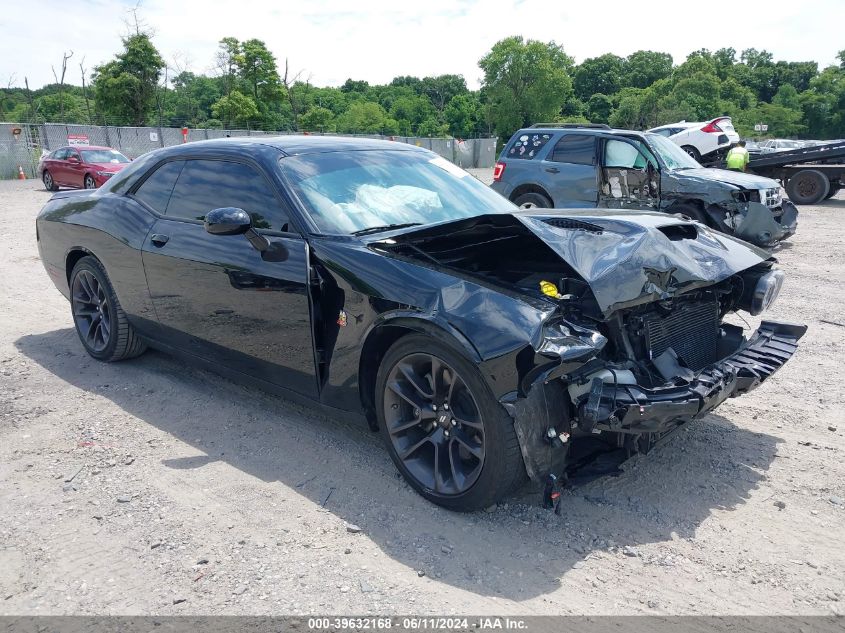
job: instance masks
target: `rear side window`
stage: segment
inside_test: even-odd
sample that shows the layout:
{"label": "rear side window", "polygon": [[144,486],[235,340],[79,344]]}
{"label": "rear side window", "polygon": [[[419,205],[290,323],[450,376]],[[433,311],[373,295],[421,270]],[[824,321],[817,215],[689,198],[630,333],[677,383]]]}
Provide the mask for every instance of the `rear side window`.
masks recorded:
{"label": "rear side window", "polygon": [[187,161],[174,187],[166,213],[168,217],[183,219],[203,220],[210,210],[225,207],[236,207],[245,211],[251,216],[254,228],[285,232],[289,230],[289,220],[262,174],[249,165],[230,161],[197,159]]}
{"label": "rear side window", "polygon": [[65,148],[66,149],[60,149],[55,151],[52,157],[53,159],[58,160],[64,160],[68,156],[68,152],[69,150]]}
{"label": "rear side window", "polygon": [[134,194],[135,197],[142,201],[158,213],[165,214],[176,181],[184,165],[184,161],[172,161],[163,164],[152,174],[147,178]]}
{"label": "rear side window", "polygon": [[595,163],[596,147],[596,136],[577,134],[567,134],[562,137],[555,146],[550,156],[550,160],[557,162],[591,165]]}
{"label": "rear side window", "polygon": [[510,147],[506,154],[506,158],[527,159],[533,159],[553,136],[548,133],[520,133],[516,138]]}

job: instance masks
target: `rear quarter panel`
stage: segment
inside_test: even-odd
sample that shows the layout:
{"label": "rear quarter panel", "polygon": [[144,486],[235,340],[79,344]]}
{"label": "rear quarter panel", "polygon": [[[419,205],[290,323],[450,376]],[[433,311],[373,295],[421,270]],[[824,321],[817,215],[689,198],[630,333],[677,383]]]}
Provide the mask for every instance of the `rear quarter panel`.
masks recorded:
{"label": "rear quarter panel", "polygon": [[66,297],[70,295],[68,280],[72,261],[81,252],[94,256],[103,264],[122,307],[130,320],[142,333],[149,330],[156,322],[147,287],[141,259],[141,247],[156,218],[133,199],[121,195],[84,192],[60,193],[49,201],[39,214],[36,221],[39,253],[46,270],[59,291]]}

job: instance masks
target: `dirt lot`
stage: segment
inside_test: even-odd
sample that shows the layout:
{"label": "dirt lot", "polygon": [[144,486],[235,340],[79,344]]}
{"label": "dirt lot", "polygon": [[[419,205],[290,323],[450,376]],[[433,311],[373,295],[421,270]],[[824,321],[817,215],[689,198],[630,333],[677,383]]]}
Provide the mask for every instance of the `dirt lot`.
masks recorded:
{"label": "dirt lot", "polygon": [[680,431],[652,453],[630,461],[621,477],[597,481],[565,494],[563,518],[542,510],[530,490],[487,512],[458,516],[419,499],[399,478],[377,436],[362,428],[185,366],[155,351],[135,360],[106,366],[87,357],[75,335],[67,302],[54,288],[38,261],[33,220],[49,194],[31,181],[0,183],[2,270],[0,277],[0,614],[293,614],[311,613],[682,614],[845,614],[845,367],[845,196],[801,211],[799,234],[777,254],[789,278],[772,316],[811,325],[798,353],[782,372],[753,394],[724,404],[715,414]]}

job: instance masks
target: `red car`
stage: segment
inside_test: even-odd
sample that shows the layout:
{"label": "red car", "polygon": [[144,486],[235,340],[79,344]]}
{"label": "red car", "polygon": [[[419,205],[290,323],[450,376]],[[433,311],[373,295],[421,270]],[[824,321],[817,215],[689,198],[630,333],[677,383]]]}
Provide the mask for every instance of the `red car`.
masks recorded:
{"label": "red car", "polygon": [[38,166],[38,172],[46,188],[51,191],[55,191],[62,187],[93,189],[101,186],[114,174],[129,164],[130,160],[120,152],[111,148],[95,146],[67,146],[58,149],[43,157]]}

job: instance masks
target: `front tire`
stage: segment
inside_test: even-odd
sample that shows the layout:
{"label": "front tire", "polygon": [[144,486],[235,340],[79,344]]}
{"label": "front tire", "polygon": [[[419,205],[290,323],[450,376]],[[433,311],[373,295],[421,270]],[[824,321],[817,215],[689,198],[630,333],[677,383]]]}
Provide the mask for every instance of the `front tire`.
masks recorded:
{"label": "front tire", "polygon": [[553,204],[551,200],[544,195],[539,193],[531,192],[529,193],[524,193],[513,200],[514,204],[523,209],[542,208],[552,208]]}
{"label": "front tire", "polygon": [[55,182],[50,172],[45,170],[43,174],[42,179],[46,189],[53,192],[58,191],[59,187]]}
{"label": "front tire", "polygon": [[103,266],[95,257],[87,256],[80,259],[73,268],[70,278],[71,303],[72,315],[78,336],[88,354],[98,360],[109,362],[121,360],[138,356],[146,350],[146,346],[137,336],[120,305]]}
{"label": "front tire", "polygon": [[426,499],[451,510],[472,511],[484,508],[510,493],[525,477],[525,469],[512,420],[494,397],[474,366],[447,346],[427,336],[409,335],[396,342],[387,352],[378,371],[375,396],[377,417],[381,433],[396,467],[411,486]]}
{"label": "front tire", "polygon": [[97,187],[96,183],[92,176],[90,175],[86,175],[84,179],[84,188],[87,189],[96,189]]}

